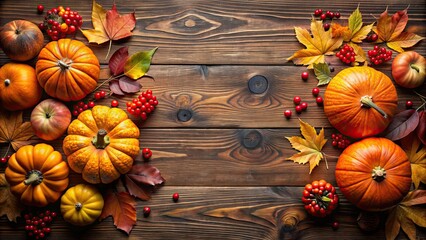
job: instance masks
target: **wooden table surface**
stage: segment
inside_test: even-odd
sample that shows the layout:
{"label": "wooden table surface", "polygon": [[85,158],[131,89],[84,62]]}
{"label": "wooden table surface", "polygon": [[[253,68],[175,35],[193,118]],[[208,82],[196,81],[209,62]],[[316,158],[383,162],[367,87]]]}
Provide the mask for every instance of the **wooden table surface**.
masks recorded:
{"label": "wooden table surface", "polygon": [[[53,225],[50,239],[294,239],[384,239],[385,231],[383,225],[375,232],[366,234],[359,229],[356,221],[359,211],[340,194],[340,206],[334,217],[341,225],[336,232],[329,225],[316,222],[309,218],[302,221],[293,232],[285,232],[282,219],[288,210],[301,207],[301,192],[305,184],[314,180],[324,179],[336,185],[334,171],[337,159],[328,158],[329,170],[323,161],[309,176],[309,166],[285,160],[296,152],[284,137],[300,134],[297,114],[287,121],[282,115],[286,108],[293,109],[292,99],[297,94],[310,105],[299,117],[317,128],[324,127],[327,139],[335,132],[325,116],[322,108],[316,105],[310,90],[318,83],[311,69],[308,81],[301,81],[300,74],[306,69],[285,60],[302,47],[295,38],[294,26],[309,28],[312,13],[317,8],[340,12],[342,16],[340,22],[346,24],[348,16],[359,6],[365,23],[372,23],[387,7],[390,15],[409,6],[409,27],[416,27],[418,36],[426,36],[426,4],[424,0],[333,1],[257,0],[143,0],[114,0],[121,14],[135,11],[137,22],[131,38],[113,43],[112,52],[122,46],[129,46],[129,53],[159,47],[148,74],[156,79],[143,78],[140,82],[145,90],[151,88],[160,101],[157,111],[141,127],[141,147],[150,147],[154,152],[151,163],[159,169],[167,182],[148,201],[137,201],[137,223],[129,236],[114,228],[111,217],[86,229],[75,229],[59,218]],[[14,19],[26,19],[37,23],[42,21],[43,16],[36,13],[36,4],[42,4],[49,9],[60,5],[69,6],[80,13],[84,20],[83,28],[91,28],[91,0],[36,1],[2,0],[0,4],[0,26]],[[25,239],[23,225],[9,224],[3,216],[0,220],[0,240]],[[105,56],[109,44],[90,44],[79,32],[75,37],[89,45],[102,63],[101,82],[110,76]],[[416,106],[421,102],[408,90],[397,87],[399,111],[404,109],[405,101],[411,99]],[[254,93],[249,89],[248,80],[258,75],[267,79],[267,85],[264,92]],[[345,68],[335,56],[326,59],[336,68],[334,74]],[[412,49],[426,57],[426,41],[423,40]],[[329,140],[324,149],[326,154],[337,156],[340,152],[332,147]],[[390,76],[391,62],[376,68]],[[151,206],[152,212],[148,218],[143,218],[142,206]],[[105,9],[111,9],[113,0],[98,0]],[[4,53],[0,51],[0,66],[10,61]],[[426,239],[426,230],[418,227],[418,239]],[[117,97],[121,106],[135,96]],[[61,152],[62,138],[50,143]],[[175,191],[181,196],[177,204],[170,198]],[[0,145],[0,156],[6,152],[6,145]],[[73,173],[72,184],[76,184],[78,177]],[[100,103],[108,106],[111,98]],[[255,86],[255,92],[265,86]],[[397,238],[406,239],[403,232]]]}

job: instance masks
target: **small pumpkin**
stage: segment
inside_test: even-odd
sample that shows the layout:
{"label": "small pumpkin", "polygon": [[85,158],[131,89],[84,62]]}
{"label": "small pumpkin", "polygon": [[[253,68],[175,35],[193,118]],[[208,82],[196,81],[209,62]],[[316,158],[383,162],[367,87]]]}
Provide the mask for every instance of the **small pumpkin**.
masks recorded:
{"label": "small pumpkin", "polygon": [[61,202],[60,207],[62,215],[65,221],[77,226],[85,226],[91,224],[101,215],[104,204],[104,201],[102,196],[98,189],[91,185],[85,184],[79,184],[75,186],[68,189],[61,198]]}
{"label": "small pumpkin", "polygon": [[61,39],[57,41],[51,41],[41,50],[36,63],[36,71],[39,83],[43,87],[47,94],[55,98],[65,101],[76,101],[82,99],[96,88],[98,79],[100,74],[100,65],[98,60],[90,48],[80,41],[69,39]]}
{"label": "small pumpkin", "polygon": [[78,173],[81,173],[84,180],[92,184],[103,183],[110,183],[129,171],[132,167],[134,158],[138,155],[140,149],[138,138],[140,134],[139,128],[129,119],[126,113],[122,109],[116,108],[112,108],[105,106],[98,105],[79,114],[78,118],[72,121],[68,128],[68,133],[63,142],[63,149],[69,165],[71,169]]}
{"label": "small pumpkin", "polygon": [[8,110],[12,111],[23,110],[34,106],[38,103],[42,96],[42,89],[37,80],[35,69],[29,65],[20,63],[15,63],[11,62],[7,63],[0,68],[0,102],[3,107]]}
{"label": "small pumpkin", "polygon": [[23,204],[38,207],[43,207],[58,200],[63,192],[67,187],[69,182],[69,168],[67,164],[63,159],[61,154],[50,145],[43,143],[41,143],[34,146],[28,145],[19,148],[18,151],[11,156],[8,162],[8,166],[5,171],[5,175],[6,179],[10,185],[11,192],[18,196]]}
{"label": "small pumpkin", "polygon": [[331,125],[343,134],[353,138],[362,138],[379,134],[386,129],[397,109],[397,93],[395,87],[389,77],[379,71],[367,66],[355,67],[347,68],[341,71],[331,80],[326,89],[324,96],[324,111]]}
{"label": "small pumpkin", "polygon": [[392,207],[403,199],[410,189],[411,183],[411,166],[407,156],[403,149],[389,139],[372,137],[353,143],[342,152],[338,159],[335,173],[336,181],[343,195],[352,203],[362,210],[371,211],[378,211],[385,210]]}

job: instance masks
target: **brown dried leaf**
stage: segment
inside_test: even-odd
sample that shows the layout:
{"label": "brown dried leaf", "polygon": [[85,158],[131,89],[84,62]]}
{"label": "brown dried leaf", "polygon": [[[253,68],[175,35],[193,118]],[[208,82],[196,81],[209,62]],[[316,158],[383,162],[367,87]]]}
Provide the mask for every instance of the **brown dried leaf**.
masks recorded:
{"label": "brown dried leaf", "polygon": [[135,198],[130,195],[129,193],[125,192],[121,192],[117,193],[112,191],[113,190],[108,190],[104,196],[105,204],[102,212],[99,218],[102,220],[112,215],[114,221],[114,225],[119,229],[124,231],[129,235],[133,227],[136,223],[137,218],[136,215],[136,203]]}
{"label": "brown dried leaf", "polygon": [[0,110],[0,143],[9,143],[16,152],[21,146],[29,144],[33,142],[30,139],[35,136],[35,135],[30,122],[23,122],[22,117],[22,111],[8,112]]}
{"label": "brown dried leaf", "polygon": [[418,188],[421,182],[426,183],[426,146],[422,144],[415,133],[413,132],[401,140],[401,145],[406,153],[411,164],[412,176],[412,180],[416,189]]}
{"label": "brown dried leaf", "polygon": [[150,193],[154,190],[156,186],[163,184],[165,180],[161,175],[160,171],[152,165],[144,163],[146,164],[135,164],[129,172],[124,176],[126,186],[130,194],[141,199],[142,200],[146,200],[150,199]]}
{"label": "brown dried leaf", "polygon": [[0,217],[4,215],[6,215],[9,221],[12,221],[17,222],[17,217],[21,216],[21,211],[25,208],[21,204],[18,198],[11,193],[9,185],[5,178],[5,174],[0,174]]}

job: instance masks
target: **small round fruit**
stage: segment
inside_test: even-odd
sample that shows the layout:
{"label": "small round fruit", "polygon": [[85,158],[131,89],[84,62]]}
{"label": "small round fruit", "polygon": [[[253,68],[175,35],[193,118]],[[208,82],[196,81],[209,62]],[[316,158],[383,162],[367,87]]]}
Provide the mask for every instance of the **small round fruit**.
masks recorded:
{"label": "small round fruit", "polygon": [[151,208],[149,207],[144,207],[143,209],[143,213],[144,217],[148,217],[149,216],[151,212]]}
{"label": "small round fruit", "polygon": [[320,94],[320,89],[317,87],[316,87],[312,89],[312,93],[314,96],[318,96],[319,92]]}
{"label": "small round fruit", "polygon": [[338,223],[340,222],[334,221],[332,224],[332,228],[333,230],[337,230],[338,229],[340,224]]}
{"label": "small round fruit", "polygon": [[111,107],[118,107],[119,106],[119,102],[116,100],[112,100],[111,103]]}
{"label": "small round fruit", "polygon": [[142,155],[145,160],[146,160],[150,159],[152,155],[152,151],[148,148],[144,148],[142,151]]}
{"label": "small round fruit", "polygon": [[290,110],[286,110],[284,111],[284,115],[287,119],[291,118],[292,114],[292,111]]}
{"label": "small round fruit", "polygon": [[305,81],[307,80],[309,76],[308,72],[302,72],[301,76],[302,80],[306,80]]}
{"label": "small round fruit", "polygon": [[323,105],[323,98],[320,96],[319,95],[316,99],[317,106],[318,105]]}
{"label": "small round fruit", "polygon": [[38,14],[42,14],[44,10],[44,6],[42,5],[38,5],[37,8],[37,12]]}
{"label": "small round fruit", "polygon": [[411,100],[407,100],[406,103],[406,107],[407,109],[411,109],[413,106],[413,102]]}
{"label": "small round fruit", "polygon": [[295,108],[296,112],[299,114],[303,111],[302,107],[299,105],[298,104]]}
{"label": "small round fruit", "polygon": [[37,56],[43,47],[44,45],[44,38],[43,34],[37,25],[31,22],[24,20],[15,20],[10,22],[6,23],[0,31],[0,46],[8,57],[16,61],[27,61]]}
{"label": "small round fruit", "polygon": [[301,101],[301,98],[299,96],[295,96],[293,99],[293,101],[295,105],[299,105]]}
{"label": "small round fruit", "polygon": [[178,193],[174,193],[172,197],[174,202],[177,202],[179,199],[179,194]]}
{"label": "small round fruit", "polygon": [[30,118],[31,124],[36,135],[41,139],[49,141],[57,139],[63,135],[67,129],[71,121],[71,113],[67,106],[61,102],[57,100],[53,99],[46,99],[39,103],[33,110]]}
{"label": "small round fruit", "polygon": [[299,105],[301,106],[302,110],[306,110],[308,106],[309,105],[305,102],[303,102]]}

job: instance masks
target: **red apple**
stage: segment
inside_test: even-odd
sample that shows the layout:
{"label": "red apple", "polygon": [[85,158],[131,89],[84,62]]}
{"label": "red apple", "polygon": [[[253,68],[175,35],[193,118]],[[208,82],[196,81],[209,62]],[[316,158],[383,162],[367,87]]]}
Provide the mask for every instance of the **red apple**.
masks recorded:
{"label": "red apple", "polygon": [[398,54],[395,58],[392,63],[392,75],[396,83],[401,86],[407,88],[415,88],[420,86],[424,83],[426,76],[426,61],[424,57],[418,53],[414,51],[407,51]]}
{"label": "red apple", "polygon": [[30,117],[31,123],[36,135],[40,138],[44,140],[54,140],[60,137],[64,134],[68,127],[71,121],[71,113],[67,106],[61,102],[57,100],[53,99],[46,99],[38,104],[33,110]]}

